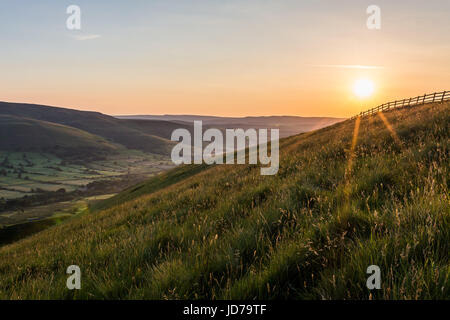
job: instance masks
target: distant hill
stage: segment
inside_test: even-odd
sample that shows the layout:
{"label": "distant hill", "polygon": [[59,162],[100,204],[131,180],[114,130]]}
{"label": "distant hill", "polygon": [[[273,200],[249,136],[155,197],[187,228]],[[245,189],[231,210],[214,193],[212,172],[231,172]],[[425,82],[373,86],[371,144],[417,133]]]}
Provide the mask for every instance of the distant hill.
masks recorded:
{"label": "distant hill", "polygon": [[160,120],[153,120],[131,119],[124,119],[120,120],[129,127],[138,130],[147,134],[160,137],[166,139],[170,140],[172,132],[177,129],[181,128],[186,129],[193,134],[193,123],[179,121],[179,122]]}
{"label": "distant hill", "polygon": [[[0,248],[0,299],[336,299],[341,300],[366,299],[448,299],[450,295],[450,205],[448,200],[450,131],[450,102],[392,110],[358,120],[350,120],[322,129],[280,140],[280,170],[276,176],[261,176],[257,165],[197,165],[181,166],[129,189],[105,202],[101,211],[80,216],[15,243]],[[82,290],[66,291],[66,267],[75,263],[82,269]],[[370,291],[367,287],[367,268],[372,265],[380,266],[382,280],[381,289]]]}
{"label": "distant hill", "polygon": [[[26,141],[33,141],[33,148],[27,150],[49,150],[60,155],[71,155],[76,154],[75,150],[69,152],[71,137],[68,132],[54,131],[53,136],[57,141],[52,145],[65,148],[58,151],[45,139],[37,139],[40,135],[44,137],[49,135],[49,130],[55,130],[56,126],[49,126],[50,123],[65,126],[66,130],[70,128],[78,129],[77,134],[82,135],[81,131],[91,135],[88,140],[104,140],[112,145],[121,145],[129,149],[135,149],[168,156],[175,142],[170,141],[172,132],[176,129],[184,128],[193,133],[193,120],[203,120],[204,129],[212,127],[224,130],[228,128],[258,129],[263,128],[280,128],[280,136],[285,137],[331,125],[342,120],[337,118],[308,118],[287,116],[232,118],[188,115],[148,116],[134,116],[114,117],[97,112],[83,111],[49,106],[17,103],[0,102],[0,115],[14,117],[15,121],[7,125],[3,122],[3,130],[16,133],[18,138],[13,138],[0,144],[0,150],[26,150],[31,145]],[[107,153],[115,148],[103,147],[98,149],[100,153]],[[33,126],[34,130],[23,130],[25,122]],[[90,154],[91,151],[80,153],[80,157]],[[22,129],[14,128],[14,124],[21,125]],[[37,130],[46,128],[46,132]],[[42,122],[31,122],[31,120],[40,121]],[[82,150],[77,147],[78,153]],[[55,136],[62,133],[61,137]],[[83,150],[91,150],[87,148]]]}
{"label": "distant hill", "polygon": [[0,145],[0,150],[6,151],[33,152],[41,152],[54,154],[62,158],[81,159],[85,160],[94,159],[113,153],[123,147],[109,142],[103,138],[75,128],[45,121],[0,114]]}
{"label": "distant hill", "polygon": [[[128,122],[106,115],[96,112],[81,111],[64,108],[61,108],[39,105],[0,102],[0,114],[49,122],[76,128],[101,137],[115,143],[120,144],[130,149],[135,149],[158,154],[169,155],[173,142],[156,135],[149,134],[132,125]],[[156,128],[153,132],[158,132]]]}
{"label": "distant hill", "polygon": [[320,117],[276,116],[246,117],[220,117],[210,116],[188,115],[138,115],[134,116],[115,116],[120,119],[139,121],[137,120],[160,121],[169,121],[173,123],[177,123],[183,125],[192,125],[194,120],[201,120],[204,126],[217,128],[223,130],[229,128],[240,128],[244,129],[253,128],[258,129],[271,128],[280,130],[280,137],[286,137],[301,133],[326,127],[345,120],[344,118]]}

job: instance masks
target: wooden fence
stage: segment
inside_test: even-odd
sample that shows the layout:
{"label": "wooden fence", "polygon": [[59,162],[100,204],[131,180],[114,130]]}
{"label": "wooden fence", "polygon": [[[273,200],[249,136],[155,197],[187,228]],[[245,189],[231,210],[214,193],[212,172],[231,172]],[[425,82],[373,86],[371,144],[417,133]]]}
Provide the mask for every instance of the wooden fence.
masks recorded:
{"label": "wooden fence", "polygon": [[412,106],[421,105],[431,103],[442,102],[450,100],[450,91],[445,91],[441,92],[436,92],[431,94],[427,94],[413,98],[409,98],[401,100],[398,100],[383,104],[369,110],[363,112],[351,118],[351,120],[355,119],[359,117],[363,117],[376,114],[376,113],[395,108],[407,107]]}

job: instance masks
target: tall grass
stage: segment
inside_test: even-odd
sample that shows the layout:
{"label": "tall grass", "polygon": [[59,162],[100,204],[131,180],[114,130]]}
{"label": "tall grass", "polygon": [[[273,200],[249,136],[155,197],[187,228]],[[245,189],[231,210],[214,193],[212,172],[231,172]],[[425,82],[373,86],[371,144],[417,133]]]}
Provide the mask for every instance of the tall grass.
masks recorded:
{"label": "tall grass", "polygon": [[[450,105],[445,103],[391,111],[379,116],[361,119],[357,131],[355,120],[281,140],[280,169],[276,176],[261,176],[258,167],[249,165],[215,166],[208,169],[191,166],[178,168],[167,176],[170,181],[158,178],[125,193],[105,205],[106,209],[78,217],[16,243],[0,248],[0,299],[186,299],[448,299],[450,295],[449,274],[450,210],[448,186],[449,180],[449,141]],[[73,264],[80,266],[82,273],[82,290],[66,290],[66,268]],[[382,273],[382,290],[368,291],[366,268],[373,264],[380,266]]]}

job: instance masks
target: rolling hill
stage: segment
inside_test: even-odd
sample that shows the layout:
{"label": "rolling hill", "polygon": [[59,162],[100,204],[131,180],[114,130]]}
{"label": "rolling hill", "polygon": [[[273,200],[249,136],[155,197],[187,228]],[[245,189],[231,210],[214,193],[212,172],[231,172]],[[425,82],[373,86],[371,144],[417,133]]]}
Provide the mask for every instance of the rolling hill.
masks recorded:
{"label": "rolling hill", "polygon": [[[280,137],[285,137],[326,127],[345,120],[344,118],[321,117],[276,116],[242,117],[220,117],[210,116],[188,115],[138,115],[134,116],[118,116],[117,118],[136,122],[139,121],[143,124],[147,121],[162,121],[191,127],[194,120],[202,120],[204,128],[212,127],[222,130],[229,128],[240,128],[245,129],[252,128],[256,129],[277,128],[280,130]],[[171,139],[169,134],[168,139]]]}
{"label": "rolling hill", "polygon": [[172,132],[177,129],[186,129],[193,134],[193,124],[185,122],[177,122],[161,120],[152,120],[130,119],[120,120],[127,125],[127,126],[143,132],[147,134],[157,136],[169,140],[171,139]]}
{"label": "rolling hill", "polygon": [[[129,149],[134,149],[157,154],[168,155],[174,143],[160,136],[149,134],[140,130],[135,126],[131,125],[127,122],[113,117],[96,112],[91,112],[39,105],[0,102],[0,114],[3,115],[49,122],[79,129],[91,134],[96,135],[116,144],[120,144]],[[159,128],[163,128],[165,124],[159,123],[153,125],[159,125]],[[154,132],[159,131],[156,127]]]}
{"label": "rolling hill", "polygon": [[[203,120],[205,129],[212,127],[224,130],[228,128],[280,128],[280,137],[285,137],[300,133],[309,131],[327,126],[341,121],[344,119],[332,118],[275,117],[254,117],[238,118],[195,116],[136,116],[114,117],[96,112],[82,111],[64,108],[30,104],[0,102],[0,115],[18,118],[23,118],[22,122],[34,120],[71,127],[105,139],[115,145],[121,145],[129,149],[134,149],[161,155],[169,155],[174,143],[170,141],[172,132],[176,129],[183,128],[193,132],[193,120]],[[39,144],[34,147],[39,148],[40,140],[33,137],[29,138]],[[22,149],[27,150],[14,142],[10,142]],[[71,140],[66,140],[65,145],[69,144]],[[64,134],[59,140],[67,138]],[[11,123],[7,129],[13,129]],[[29,131],[25,130],[21,138]],[[41,149],[48,148],[43,145]],[[35,130],[33,134],[39,134]],[[43,136],[47,134],[42,131]]]}
{"label": "rolling hill", "polygon": [[[102,210],[90,212],[13,244],[0,248],[0,299],[51,298],[80,299],[339,299],[448,299],[450,295],[450,215],[449,192],[450,103],[443,103],[389,111],[375,116],[342,122],[326,128],[283,139],[280,150],[280,170],[276,176],[261,176],[259,167],[254,165],[182,166],[128,190],[103,205]],[[82,269],[82,289],[71,291],[66,289],[66,268],[74,263]],[[381,267],[382,290],[368,291],[366,270],[371,264]]]}
{"label": "rolling hill", "polygon": [[41,152],[54,154],[62,158],[79,158],[85,160],[98,158],[118,151],[121,147],[107,141],[100,137],[75,128],[49,122],[0,114],[0,136],[5,138],[0,140],[0,150],[18,152]]}

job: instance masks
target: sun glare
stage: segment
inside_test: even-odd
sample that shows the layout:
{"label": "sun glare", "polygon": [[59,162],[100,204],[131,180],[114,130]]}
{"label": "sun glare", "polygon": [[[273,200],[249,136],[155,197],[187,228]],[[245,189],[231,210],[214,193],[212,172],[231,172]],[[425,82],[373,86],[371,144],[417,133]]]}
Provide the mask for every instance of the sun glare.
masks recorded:
{"label": "sun glare", "polygon": [[366,98],[371,96],[374,92],[375,88],[374,89],[374,84],[371,80],[367,79],[360,79],[356,81],[354,85],[353,90],[356,96],[360,98]]}

